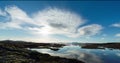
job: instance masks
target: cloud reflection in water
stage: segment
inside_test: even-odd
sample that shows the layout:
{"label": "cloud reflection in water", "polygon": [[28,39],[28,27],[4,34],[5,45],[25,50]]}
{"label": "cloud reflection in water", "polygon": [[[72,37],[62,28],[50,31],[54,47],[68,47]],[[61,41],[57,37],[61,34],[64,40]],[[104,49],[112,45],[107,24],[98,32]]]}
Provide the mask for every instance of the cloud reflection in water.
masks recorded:
{"label": "cloud reflection in water", "polygon": [[79,46],[65,46],[62,48],[59,49],[61,50],[55,51],[48,49],[33,49],[31,50],[36,50],[42,53],[46,53],[52,55],[52,56],[56,56],[68,58],[72,58],[80,60],[80,61],[84,61],[86,63],[103,63],[101,59],[99,59],[101,58],[96,55],[89,52],[88,53],[83,51],[81,51]]}

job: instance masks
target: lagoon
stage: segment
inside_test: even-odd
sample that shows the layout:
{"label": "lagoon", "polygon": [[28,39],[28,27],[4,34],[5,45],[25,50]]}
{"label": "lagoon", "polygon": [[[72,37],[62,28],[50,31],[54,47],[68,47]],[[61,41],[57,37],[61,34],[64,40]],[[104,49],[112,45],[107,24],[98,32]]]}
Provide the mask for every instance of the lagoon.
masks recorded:
{"label": "lagoon", "polygon": [[119,61],[120,57],[120,50],[118,49],[111,49],[107,48],[103,49],[88,49],[82,48],[79,46],[74,45],[70,45],[68,46],[64,46],[55,51],[56,50],[53,50],[45,48],[40,49],[38,48],[33,48],[30,50],[34,50],[39,52],[42,53],[50,54],[52,56],[57,56],[67,58],[71,58],[76,59],[82,61],[86,63],[120,63],[120,59]]}

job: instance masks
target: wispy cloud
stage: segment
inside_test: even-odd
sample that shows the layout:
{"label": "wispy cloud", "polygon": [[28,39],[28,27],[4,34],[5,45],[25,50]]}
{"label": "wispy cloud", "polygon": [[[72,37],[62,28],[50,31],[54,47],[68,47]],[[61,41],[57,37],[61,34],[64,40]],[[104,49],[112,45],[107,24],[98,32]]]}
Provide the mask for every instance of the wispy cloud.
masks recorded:
{"label": "wispy cloud", "polygon": [[[29,33],[30,33],[38,35],[51,35],[58,34],[63,35],[69,37],[73,37],[88,36],[92,36],[97,34],[101,31],[103,27],[101,25],[97,24],[90,24],[85,26],[79,27],[87,22],[85,21],[87,20],[83,19],[80,15],[78,15],[75,13],[68,10],[55,8],[47,8],[34,13],[31,16],[29,15],[24,11],[16,6],[9,6],[5,8],[5,11],[0,10],[0,16],[5,16],[10,18],[9,21],[5,22],[0,22],[0,26],[1,26],[0,28],[9,29],[7,28],[18,29],[29,31]],[[7,16],[6,15],[7,13]]]}
{"label": "wispy cloud", "polygon": [[114,36],[119,37],[120,37],[120,33],[119,33]]}
{"label": "wispy cloud", "polygon": [[2,16],[6,16],[7,15],[5,11],[4,13],[4,11],[0,9],[0,15]]}
{"label": "wispy cloud", "polygon": [[[120,23],[111,24],[113,25],[111,26],[115,27],[120,28]],[[116,37],[120,37],[120,33],[116,33],[118,34],[115,34]]]}
{"label": "wispy cloud", "polygon": [[1,25],[3,27],[0,27],[1,28],[13,28],[20,29],[25,27],[22,27],[22,24],[29,23],[31,23],[31,18],[29,18],[27,14],[22,10],[15,6],[11,6],[13,7],[10,6],[8,7],[6,7],[4,12],[6,12],[8,14],[5,16],[11,18],[6,22],[1,22],[0,26]]}
{"label": "wispy cloud", "polygon": [[119,27],[120,29],[120,23],[116,23],[111,25],[114,27]]}

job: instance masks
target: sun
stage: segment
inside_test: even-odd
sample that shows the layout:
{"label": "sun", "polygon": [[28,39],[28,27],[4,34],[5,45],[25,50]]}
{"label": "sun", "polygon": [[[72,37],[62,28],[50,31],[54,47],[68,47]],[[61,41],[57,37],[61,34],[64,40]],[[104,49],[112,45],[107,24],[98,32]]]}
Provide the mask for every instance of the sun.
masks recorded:
{"label": "sun", "polygon": [[52,32],[51,31],[51,27],[50,26],[46,26],[44,27],[40,30],[40,34],[43,36],[47,36],[51,34]]}

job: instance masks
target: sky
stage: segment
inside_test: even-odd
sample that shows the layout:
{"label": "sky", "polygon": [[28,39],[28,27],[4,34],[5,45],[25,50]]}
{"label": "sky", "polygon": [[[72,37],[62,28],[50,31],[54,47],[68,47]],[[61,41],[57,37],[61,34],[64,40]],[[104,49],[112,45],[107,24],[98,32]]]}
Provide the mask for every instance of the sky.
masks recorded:
{"label": "sky", "polygon": [[73,42],[88,43],[93,42],[97,43],[98,42],[102,43],[107,42],[120,42],[120,1],[0,1],[0,40],[21,40],[25,41],[42,42]]}

